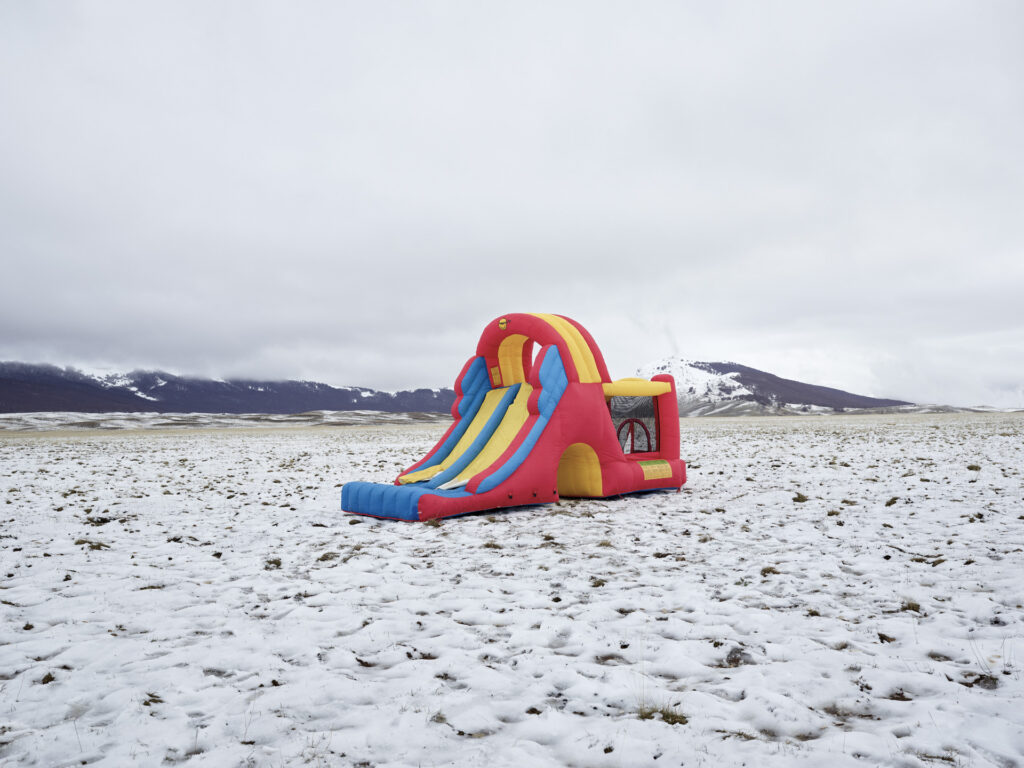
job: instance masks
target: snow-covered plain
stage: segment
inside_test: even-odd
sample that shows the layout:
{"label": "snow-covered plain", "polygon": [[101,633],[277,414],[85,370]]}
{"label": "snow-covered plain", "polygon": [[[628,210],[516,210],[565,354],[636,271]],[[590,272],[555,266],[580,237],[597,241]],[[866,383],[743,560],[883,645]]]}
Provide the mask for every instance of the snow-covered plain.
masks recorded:
{"label": "snow-covered plain", "polygon": [[227,429],[244,428],[353,426],[367,424],[438,423],[450,424],[450,416],[434,413],[389,413],[377,411],[325,411],[321,410],[294,414],[221,414],[199,413],[84,413],[64,412],[0,413],[0,432],[85,431],[193,429]]}
{"label": "snow-covered plain", "polygon": [[684,492],[561,503],[419,525],[359,518],[338,512],[339,484],[356,478],[387,482],[433,444],[443,424],[284,429],[130,431],[0,435],[0,765],[660,766],[1024,766],[1024,609],[1024,416],[1015,414],[683,420],[683,450],[691,475]]}

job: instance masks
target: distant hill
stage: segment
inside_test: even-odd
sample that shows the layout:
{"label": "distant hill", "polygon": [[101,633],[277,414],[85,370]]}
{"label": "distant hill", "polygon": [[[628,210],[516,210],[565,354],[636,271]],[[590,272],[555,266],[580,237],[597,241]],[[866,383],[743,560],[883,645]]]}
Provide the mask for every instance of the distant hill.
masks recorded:
{"label": "distant hill", "polygon": [[292,414],[319,410],[445,413],[451,410],[455,393],[450,389],[420,389],[390,393],[359,387],[334,387],[317,382],[299,381],[218,380],[180,376],[158,371],[144,371],[98,376],[71,368],[0,361],[0,413],[71,411],[75,412],[244,413]]}
{"label": "distant hill", "polygon": [[647,378],[659,373],[669,373],[675,377],[681,416],[719,415],[752,415],[839,412],[847,410],[913,408],[913,403],[901,400],[869,397],[827,387],[782,378],[757,369],[731,362],[700,362],[675,357],[656,361],[643,367],[637,374]]}

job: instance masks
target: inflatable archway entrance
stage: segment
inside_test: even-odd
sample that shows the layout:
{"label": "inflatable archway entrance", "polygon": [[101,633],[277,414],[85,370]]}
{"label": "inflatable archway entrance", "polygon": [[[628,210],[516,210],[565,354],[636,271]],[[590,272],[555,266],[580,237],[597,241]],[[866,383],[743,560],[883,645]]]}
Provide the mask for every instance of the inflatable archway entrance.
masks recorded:
{"label": "inflatable archway entrance", "polygon": [[[685,465],[679,458],[679,419],[674,381],[670,375],[656,375],[652,380],[632,379],[610,380],[603,357],[590,334],[574,320],[554,314],[509,314],[493,320],[483,331],[474,357],[466,363],[455,384],[454,423],[427,456],[401,473],[392,485],[353,482],[343,485],[341,505],[345,511],[385,518],[424,520],[496,508],[552,502],[563,496],[604,497],[647,490],[678,489],[686,482]],[[619,427],[629,422],[628,439],[620,442]],[[636,440],[636,424],[640,425],[647,440]]]}

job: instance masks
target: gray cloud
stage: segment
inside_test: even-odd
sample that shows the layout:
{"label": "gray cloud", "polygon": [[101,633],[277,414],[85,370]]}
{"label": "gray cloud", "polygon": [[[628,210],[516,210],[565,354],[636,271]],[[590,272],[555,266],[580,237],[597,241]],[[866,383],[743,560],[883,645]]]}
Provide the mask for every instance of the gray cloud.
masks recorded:
{"label": "gray cloud", "polygon": [[1017,38],[1024,12],[1014,3],[816,3],[630,6],[590,3],[274,4],[4,4],[0,13],[0,193],[0,358],[125,367],[150,366],[215,375],[290,376],[383,387],[449,384],[489,319],[508,311],[557,311],[577,318],[596,335],[616,376],[670,352],[701,359],[733,359],[784,375],[876,395],[958,403],[1024,404],[1024,325],[1016,298],[1024,293],[1024,99],[1024,57]]}

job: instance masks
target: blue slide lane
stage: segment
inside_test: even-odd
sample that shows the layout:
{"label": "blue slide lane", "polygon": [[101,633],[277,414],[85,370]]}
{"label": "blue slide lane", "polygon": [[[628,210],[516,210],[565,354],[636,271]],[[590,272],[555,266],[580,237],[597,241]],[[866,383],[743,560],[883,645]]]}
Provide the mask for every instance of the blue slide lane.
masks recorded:
{"label": "blue slide lane", "polygon": [[482,481],[475,493],[484,493],[493,489],[506,480],[515,472],[533,449],[544,430],[567,387],[568,380],[557,348],[552,347],[545,355],[539,377],[542,391],[537,404],[540,415],[524,441],[502,467]]}
{"label": "blue slide lane", "polygon": [[436,488],[454,478],[473,461],[494,434],[520,389],[522,385],[518,383],[509,387],[496,406],[493,412],[478,435],[457,460],[447,469],[432,478],[423,485],[429,488]]}
{"label": "blue slide lane", "polygon": [[463,394],[458,407],[459,423],[445,441],[425,463],[418,467],[416,471],[434,466],[442,462],[447,456],[465,433],[480,407],[487,393],[490,389],[490,380],[486,368],[486,360],[482,357],[477,357],[462,380],[462,390]]}

